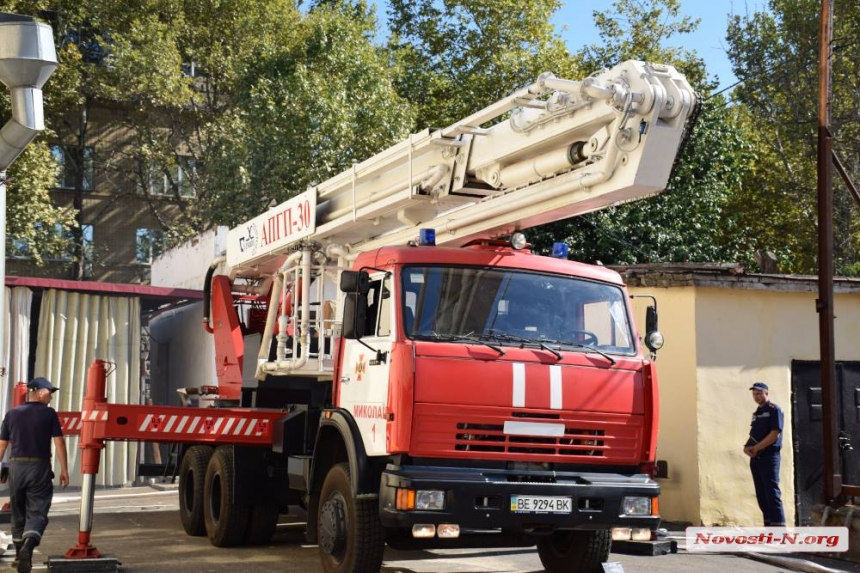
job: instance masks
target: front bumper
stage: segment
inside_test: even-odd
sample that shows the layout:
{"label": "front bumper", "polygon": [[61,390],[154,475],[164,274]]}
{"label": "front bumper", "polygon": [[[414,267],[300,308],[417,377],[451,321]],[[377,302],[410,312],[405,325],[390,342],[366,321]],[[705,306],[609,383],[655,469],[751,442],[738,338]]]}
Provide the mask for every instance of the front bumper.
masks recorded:
{"label": "front bumper", "polygon": [[[516,470],[389,465],[382,474],[380,492],[380,514],[384,526],[402,528],[418,524],[454,523],[468,529],[505,529],[510,531],[547,532],[558,529],[608,529],[614,527],[633,527],[655,529],[659,524],[660,516],[621,516],[621,501],[626,496],[657,497],[660,491],[659,485],[644,474],[628,475],[608,473],[558,472],[550,471],[524,473]],[[441,511],[400,511],[396,509],[396,488],[446,491],[446,508]],[[563,496],[572,498],[572,512],[564,514],[540,513],[518,513],[511,510],[511,495]]]}

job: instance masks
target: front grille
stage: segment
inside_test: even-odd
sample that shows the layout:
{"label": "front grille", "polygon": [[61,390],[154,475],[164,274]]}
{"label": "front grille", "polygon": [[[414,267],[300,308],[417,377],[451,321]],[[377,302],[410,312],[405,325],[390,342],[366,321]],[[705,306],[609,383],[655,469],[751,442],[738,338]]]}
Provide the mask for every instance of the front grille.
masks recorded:
{"label": "front grille", "polygon": [[[417,403],[414,414],[411,454],[417,456],[535,461],[635,464],[641,453],[644,417],[640,415],[609,413],[544,411],[517,411],[494,408],[441,406]],[[504,434],[505,421],[525,421],[524,417],[537,424],[564,425],[564,434],[557,436],[537,436]]]}
{"label": "front grille", "polygon": [[503,425],[483,424],[473,424],[462,422],[457,424],[456,444],[455,449],[459,451],[500,452],[531,454],[589,456],[603,456],[605,430],[594,430],[578,428],[566,428],[564,437],[545,437],[504,435]]}

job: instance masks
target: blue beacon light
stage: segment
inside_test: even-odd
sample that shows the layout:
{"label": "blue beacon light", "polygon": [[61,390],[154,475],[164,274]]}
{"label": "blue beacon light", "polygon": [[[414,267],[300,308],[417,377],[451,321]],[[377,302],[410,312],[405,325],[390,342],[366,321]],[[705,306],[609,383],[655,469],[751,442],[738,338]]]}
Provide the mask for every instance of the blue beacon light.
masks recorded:
{"label": "blue beacon light", "polygon": [[435,229],[419,229],[419,246],[435,246],[436,242],[435,237]]}
{"label": "blue beacon light", "polygon": [[564,259],[568,258],[569,251],[569,247],[566,243],[560,242],[554,242],[552,250],[552,257],[557,258]]}

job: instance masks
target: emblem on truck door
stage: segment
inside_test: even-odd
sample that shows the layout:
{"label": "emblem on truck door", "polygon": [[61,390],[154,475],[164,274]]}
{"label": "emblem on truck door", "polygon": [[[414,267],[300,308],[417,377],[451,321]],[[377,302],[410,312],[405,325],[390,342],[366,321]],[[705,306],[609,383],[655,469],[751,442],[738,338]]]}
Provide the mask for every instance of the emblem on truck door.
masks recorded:
{"label": "emblem on truck door", "polygon": [[364,375],[366,371],[367,364],[366,363],[364,353],[359,353],[355,367],[355,372],[357,381],[362,381]]}

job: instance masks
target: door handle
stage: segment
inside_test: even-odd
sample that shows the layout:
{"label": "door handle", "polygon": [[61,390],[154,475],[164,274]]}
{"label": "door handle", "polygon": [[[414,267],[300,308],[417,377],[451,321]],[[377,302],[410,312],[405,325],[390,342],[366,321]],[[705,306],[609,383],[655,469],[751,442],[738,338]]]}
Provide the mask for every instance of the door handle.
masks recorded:
{"label": "door handle", "polygon": [[349,383],[351,380],[352,379],[348,376],[342,376],[340,379],[340,383]]}

